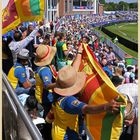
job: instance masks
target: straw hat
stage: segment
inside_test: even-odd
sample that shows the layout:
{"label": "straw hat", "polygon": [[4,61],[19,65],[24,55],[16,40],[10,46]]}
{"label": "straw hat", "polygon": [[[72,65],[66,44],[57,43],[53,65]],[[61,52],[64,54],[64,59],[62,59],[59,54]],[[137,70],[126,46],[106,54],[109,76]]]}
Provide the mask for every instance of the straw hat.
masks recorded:
{"label": "straw hat", "polygon": [[47,45],[44,45],[40,44],[36,50],[36,55],[35,62],[34,60],[35,65],[40,66],[42,66],[49,65],[54,57],[56,52],[56,47],[51,47]]}
{"label": "straw hat", "polygon": [[131,101],[129,100],[127,100],[127,105],[125,109],[125,114],[124,118],[128,120],[131,119],[132,119],[134,111],[133,113],[133,109],[134,107]]}
{"label": "straw hat", "polygon": [[133,117],[134,111],[133,113],[134,105],[134,101],[132,97],[126,94],[122,93],[121,93],[125,98],[127,100],[127,104],[125,108],[124,115],[124,119],[131,120]]}
{"label": "straw hat", "polygon": [[136,104],[138,103],[136,103],[137,101],[133,99],[136,97],[138,97],[138,85],[137,85],[133,83],[129,83],[127,84],[123,84],[118,86],[117,89],[122,95],[124,95],[127,101],[127,105],[125,109],[125,119],[132,119],[133,115],[133,109],[134,109]]}
{"label": "straw hat", "polygon": [[86,74],[83,72],[76,72],[76,71],[73,67],[69,65],[70,66],[65,66],[60,70],[59,70],[57,79],[56,83],[56,87],[54,89],[55,92],[60,95],[65,96],[69,96],[77,94],[80,90],[81,91],[84,86],[86,78]]}

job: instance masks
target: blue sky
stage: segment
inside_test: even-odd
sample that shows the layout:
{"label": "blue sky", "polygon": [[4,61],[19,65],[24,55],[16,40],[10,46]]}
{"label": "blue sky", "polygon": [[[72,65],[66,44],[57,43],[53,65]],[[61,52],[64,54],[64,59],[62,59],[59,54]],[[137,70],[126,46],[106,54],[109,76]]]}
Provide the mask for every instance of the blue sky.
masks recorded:
{"label": "blue sky", "polygon": [[133,2],[138,2],[138,0],[106,0],[106,2],[115,2],[116,3],[122,1],[130,3]]}

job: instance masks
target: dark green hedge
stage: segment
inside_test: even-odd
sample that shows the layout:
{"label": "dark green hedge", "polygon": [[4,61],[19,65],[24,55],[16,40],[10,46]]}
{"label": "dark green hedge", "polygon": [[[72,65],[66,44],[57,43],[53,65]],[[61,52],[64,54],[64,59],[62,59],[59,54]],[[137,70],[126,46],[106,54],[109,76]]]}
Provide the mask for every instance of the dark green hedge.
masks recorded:
{"label": "dark green hedge", "polygon": [[110,31],[109,30],[102,26],[101,30],[106,34],[112,38],[113,38],[117,37],[119,42],[120,43],[127,47],[128,48],[134,51],[138,52],[138,44],[129,40],[126,39]]}

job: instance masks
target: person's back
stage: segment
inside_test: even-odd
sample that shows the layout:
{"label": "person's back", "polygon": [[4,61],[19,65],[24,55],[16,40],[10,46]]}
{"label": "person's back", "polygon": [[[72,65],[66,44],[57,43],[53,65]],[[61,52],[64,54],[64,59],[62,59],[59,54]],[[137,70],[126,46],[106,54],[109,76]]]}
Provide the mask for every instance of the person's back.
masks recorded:
{"label": "person's back", "polygon": [[[43,92],[45,97],[46,97],[48,93],[50,90],[45,89],[44,84],[46,84],[47,81],[52,80],[52,73],[49,67],[41,66],[43,67],[38,67],[35,73],[36,83],[36,88],[35,95],[39,103],[42,103],[43,94]],[[47,75],[44,74],[47,73]],[[46,82],[45,80],[46,77]],[[46,96],[45,95],[46,93]]]}
{"label": "person's back", "polygon": [[56,56],[56,60],[57,68],[58,70],[65,66],[66,64],[66,59],[65,61],[67,54],[68,56],[69,49],[68,49],[66,44],[64,40],[65,37],[63,33],[60,33],[59,38],[56,44],[57,51]]}
{"label": "person's back", "polygon": [[[77,139],[78,140],[79,138],[79,134],[77,133],[79,133],[78,116],[78,111],[79,113],[78,109],[76,114],[76,111],[75,114],[73,113],[70,114],[70,109],[66,108],[65,107],[64,103],[69,103],[68,101],[76,97],[68,96],[70,97],[64,97],[57,100],[53,106],[54,118],[55,118],[53,123],[52,132],[52,136],[53,140],[61,140],[66,138],[67,139],[73,140]],[[58,131],[60,133],[55,133]]]}
{"label": "person's back", "polygon": [[64,42],[62,42],[58,41],[56,44],[57,51],[57,55],[60,60],[64,60],[65,57],[62,46],[64,45]]}
{"label": "person's back", "polygon": [[17,75],[18,77],[18,72],[21,71],[23,71],[24,67],[23,69],[23,66],[18,63],[16,63],[10,70],[8,74],[8,79],[13,87],[15,89],[16,89],[18,82],[18,78]]}

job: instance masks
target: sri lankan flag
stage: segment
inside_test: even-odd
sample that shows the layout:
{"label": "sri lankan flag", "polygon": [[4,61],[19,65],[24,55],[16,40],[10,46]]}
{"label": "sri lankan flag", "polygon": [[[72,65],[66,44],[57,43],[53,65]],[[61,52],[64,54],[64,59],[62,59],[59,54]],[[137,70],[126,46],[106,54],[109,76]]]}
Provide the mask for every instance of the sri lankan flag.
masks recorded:
{"label": "sri lankan flag", "polygon": [[[124,98],[119,94],[111,81],[102,69],[100,65],[98,63],[93,53],[90,48],[86,45],[85,44],[83,45],[84,49],[82,56],[82,61],[80,67],[80,71],[82,71],[86,72],[87,76],[86,84],[84,90],[84,91],[81,96],[81,100],[91,105],[97,105],[109,102],[117,96],[120,95],[120,99],[118,100],[125,102]],[[93,140],[119,140],[120,135],[122,130],[123,124],[123,117],[125,106],[121,106],[120,111],[120,113],[114,115],[106,112],[94,115],[86,115],[86,123],[88,131]]]}
{"label": "sri lankan flag", "polygon": [[44,0],[9,0],[7,7],[4,10],[3,8],[2,15],[2,34],[4,34],[14,28],[19,24],[22,22],[29,21],[39,21],[43,19],[44,15]]}

